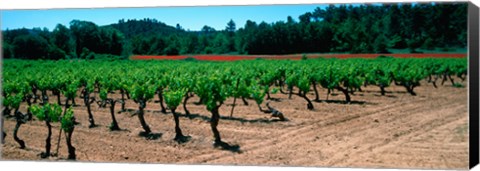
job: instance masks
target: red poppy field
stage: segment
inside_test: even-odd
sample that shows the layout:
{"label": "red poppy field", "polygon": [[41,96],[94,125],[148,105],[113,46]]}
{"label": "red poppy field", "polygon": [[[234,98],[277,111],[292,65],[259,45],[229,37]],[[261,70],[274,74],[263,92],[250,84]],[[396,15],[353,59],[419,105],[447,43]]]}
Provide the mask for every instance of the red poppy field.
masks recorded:
{"label": "red poppy field", "polygon": [[[166,56],[144,55],[132,55],[129,59],[138,60],[153,60],[151,59],[160,60],[183,60],[189,58],[193,58],[197,60],[208,61],[225,61],[248,60],[254,60],[258,58],[274,60],[286,59],[295,60],[299,60],[303,58],[303,54],[293,54],[291,55],[172,55]],[[352,58],[376,58],[380,56],[389,56],[399,58],[462,58],[467,57],[467,53],[458,53],[454,54],[448,53],[417,53],[415,54],[307,54],[306,57],[309,58],[337,58],[341,59]]]}

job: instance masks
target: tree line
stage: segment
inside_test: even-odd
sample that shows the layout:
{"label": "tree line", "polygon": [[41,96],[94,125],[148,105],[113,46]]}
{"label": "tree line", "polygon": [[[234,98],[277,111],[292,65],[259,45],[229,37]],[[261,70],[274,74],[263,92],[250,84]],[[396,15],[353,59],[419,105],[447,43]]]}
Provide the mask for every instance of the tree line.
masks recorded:
{"label": "tree line", "polygon": [[36,28],[30,29],[23,28],[3,31],[3,58],[46,59],[81,58],[85,59],[111,55],[127,57],[132,54],[153,55],[202,54],[281,54],[304,53],[389,53],[391,49],[408,49],[413,53],[417,53],[424,49],[432,50],[438,48],[445,50],[456,48],[464,48],[467,44],[467,3],[432,3],[394,4],[330,5],[325,8],[318,7],[312,11],[302,14],[295,19],[289,15],[284,21],[270,23],[247,20],[243,27],[237,29],[236,23],[232,20],[227,22],[225,29],[217,30],[207,25],[203,26],[200,31],[192,31],[183,29],[180,24],[170,26],[155,19],[127,20],[121,19],[117,23],[104,26],[99,26],[92,22],[76,20],[71,21],[68,27],[59,23],[53,30]]}

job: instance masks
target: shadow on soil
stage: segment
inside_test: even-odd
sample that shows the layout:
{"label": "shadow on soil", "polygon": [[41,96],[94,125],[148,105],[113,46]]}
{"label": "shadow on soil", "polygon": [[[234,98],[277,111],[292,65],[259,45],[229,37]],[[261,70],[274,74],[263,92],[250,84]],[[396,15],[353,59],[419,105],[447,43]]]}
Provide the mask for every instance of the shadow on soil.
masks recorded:
{"label": "shadow on soil", "polygon": [[121,128],[117,130],[112,130],[107,127],[108,128],[110,132],[131,132],[131,131],[127,129]]}
{"label": "shadow on soil", "polygon": [[236,153],[242,153],[241,149],[240,151],[240,146],[238,145],[231,145],[225,142],[221,141],[220,142],[216,142],[212,145],[216,148],[219,148],[223,150],[230,151]]}
{"label": "shadow on soil", "polygon": [[156,140],[162,137],[163,134],[161,133],[147,133],[143,131],[139,133],[139,136],[144,137],[148,140]]}
{"label": "shadow on soil", "polygon": [[280,98],[275,98],[272,97],[267,99],[268,100],[277,102],[281,102],[283,100]]}
{"label": "shadow on soil", "polygon": [[[392,94],[394,93],[399,94],[405,94],[409,92],[403,91],[385,91],[385,93]],[[382,92],[378,91],[366,90],[364,90],[364,92],[369,93],[374,93],[379,94]]]}
{"label": "shadow on soil", "polygon": [[348,103],[346,101],[340,100],[320,100],[318,101],[313,101],[315,102],[319,102],[317,103],[323,102],[330,103],[343,104],[347,104],[362,105],[376,105],[377,103],[368,102],[364,101],[357,101],[353,100]]}
{"label": "shadow on soil", "polygon": [[[237,121],[243,123],[271,123],[288,121],[288,119],[286,119],[283,121],[279,119],[268,119],[264,118],[254,119],[247,119],[234,117],[224,116],[220,116],[220,119],[224,120]],[[211,119],[211,117],[198,114],[191,114],[187,116],[188,115],[183,114],[179,114],[180,117],[185,117],[191,119],[196,119],[196,118],[204,120],[209,122]]]}
{"label": "shadow on soil", "polygon": [[380,97],[386,97],[393,98],[397,98],[397,96],[391,95],[382,95],[376,94],[373,96]]}
{"label": "shadow on soil", "polygon": [[174,140],[175,141],[179,144],[181,144],[189,142],[191,140],[191,136],[181,136],[179,137],[175,137]]}

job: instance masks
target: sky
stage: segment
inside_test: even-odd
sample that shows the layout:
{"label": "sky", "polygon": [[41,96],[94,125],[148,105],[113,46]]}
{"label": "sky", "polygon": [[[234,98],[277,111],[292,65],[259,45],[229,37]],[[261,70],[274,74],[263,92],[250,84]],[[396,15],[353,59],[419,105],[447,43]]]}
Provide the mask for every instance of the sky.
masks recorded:
{"label": "sky", "polygon": [[31,28],[38,27],[53,30],[58,23],[69,26],[69,22],[75,19],[95,22],[99,26],[116,23],[121,19],[138,19],[149,18],[156,19],[169,25],[174,26],[178,23],[183,29],[194,31],[199,30],[205,25],[211,26],[217,30],[221,30],[225,29],[227,22],[231,19],[236,23],[237,29],[244,26],[248,19],[258,23],[262,21],[269,23],[280,21],[286,21],[287,17],[291,16],[298,22],[298,16],[307,12],[313,12],[316,7],[326,8],[322,5],[303,4],[301,5],[274,5],[252,6],[220,6],[176,7],[136,8],[107,8],[85,9],[48,9],[26,10],[0,10],[1,20],[1,29]]}

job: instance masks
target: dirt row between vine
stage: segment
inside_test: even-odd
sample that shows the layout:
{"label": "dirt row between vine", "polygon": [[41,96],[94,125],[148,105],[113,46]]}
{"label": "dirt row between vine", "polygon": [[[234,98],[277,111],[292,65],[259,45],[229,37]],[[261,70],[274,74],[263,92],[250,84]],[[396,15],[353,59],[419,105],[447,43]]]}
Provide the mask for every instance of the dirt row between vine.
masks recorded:
{"label": "dirt row between vine", "polygon": [[[448,84],[434,88],[422,81],[422,86],[415,89],[417,96],[405,93],[404,87],[394,86],[387,88],[387,96],[381,96],[378,87],[369,86],[352,95],[353,104],[336,103],[344,100],[343,93],[336,92],[329,96],[329,102],[314,102],[315,109],[311,111],[306,109],[306,101],[295,95],[290,100],[287,95],[278,93],[271,96],[280,100],[269,103],[284,113],[289,121],[280,121],[260,112],[252,99],[246,107],[239,99],[232,118],[229,117],[233,99],[228,99],[220,109],[222,117],[218,128],[224,141],[240,146],[240,153],[212,148],[212,135],[209,122],[210,114],[203,105],[193,105],[199,99],[195,96],[189,100],[187,107],[193,118],[185,117],[183,107],[179,107],[176,111],[182,114],[180,121],[182,131],[193,138],[187,143],[179,144],[174,141],[174,125],[172,113],[162,114],[158,103],[149,102],[146,109],[146,120],[154,133],[158,133],[160,139],[148,140],[137,135],[142,130],[137,117],[132,115],[139,106],[128,99],[126,106],[129,111],[116,115],[119,126],[124,130],[115,132],[107,131],[111,121],[109,109],[94,105],[93,112],[98,127],[88,129],[88,117],[81,99],[75,99],[78,106],[73,109],[80,124],[76,126],[73,136],[73,145],[77,148],[77,161],[112,162],[198,164],[285,166],[352,167],[376,167],[459,169],[466,169],[468,165],[468,129],[467,88],[455,88]],[[47,130],[44,122],[34,121],[22,125],[18,136],[26,141],[27,149],[19,149],[11,134],[16,122],[12,119],[6,119],[5,128],[8,134],[2,149],[2,160],[41,160],[37,154],[43,151]],[[59,156],[44,160],[63,161],[68,156],[64,136],[60,143]],[[57,146],[58,130],[58,123],[54,123],[52,147],[54,153]],[[325,100],[327,91],[320,87],[320,99]],[[315,96],[313,91],[308,95],[312,100]],[[52,96],[49,102],[56,102],[56,98]],[[120,111],[120,104],[116,104],[116,111]],[[119,99],[120,95],[117,93],[112,96]],[[20,111],[27,111],[24,106]]]}

